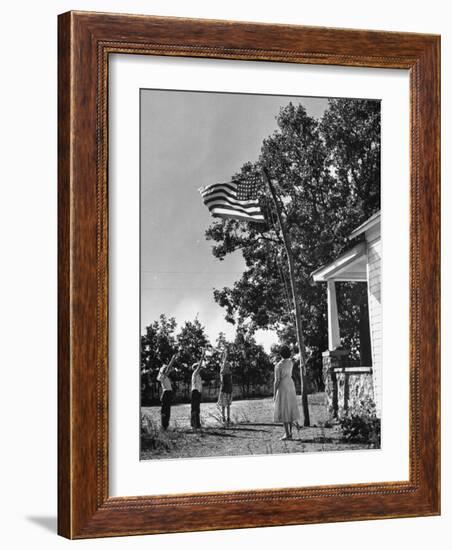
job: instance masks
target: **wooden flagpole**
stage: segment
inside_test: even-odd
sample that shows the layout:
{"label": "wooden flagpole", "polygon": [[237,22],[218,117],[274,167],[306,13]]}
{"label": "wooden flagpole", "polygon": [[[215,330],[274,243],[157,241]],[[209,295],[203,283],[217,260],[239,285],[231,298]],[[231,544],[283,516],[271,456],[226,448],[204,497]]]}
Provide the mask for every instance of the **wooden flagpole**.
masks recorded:
{"label": "wooden flagpole", "polygon": [[310,420],[307,393],[306,374],[306,351],[305,347],[301,321],[301,311],[296,289],[294,262],[290,236],[287,231],[282,219],[281,211],[277,196],[269,175],[265,166],[262,170],[264,178],[270,191],[275,207],[278,220],[281,230],[284,245],[287,257],[293,302],[295,311],[296,332],[300,358],[300,368],[301,388],[302,404],[304,420],[304,427],[310,426]]}

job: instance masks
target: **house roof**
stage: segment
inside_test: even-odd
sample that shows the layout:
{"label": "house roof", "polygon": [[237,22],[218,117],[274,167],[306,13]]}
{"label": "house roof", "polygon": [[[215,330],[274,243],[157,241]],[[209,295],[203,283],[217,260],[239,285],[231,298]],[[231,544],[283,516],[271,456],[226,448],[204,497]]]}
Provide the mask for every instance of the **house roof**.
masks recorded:
{"label": "house roof", "polygon": [[[363,241],[343,253],[332,262],[315,270],[311,275],[315,282],[319,282],[331,280],[338,281],[367,281],[367,275],[366,242]],[[378,211],[359,226],[349,235],[348,239],[350,240],[375,227],[380,224],[380,219],[381,211]]]}
{"label": "house roof", "polygon": [[315,282],[319,282],[331,280],[340,281],[367,281],[366,242],[360,242],[352,248],[343,253],[332,262],[314,271],[311,275]]}
{"label": "house roof", "polygon": [[380,223],[381,211],[378,211],[369,218],[354,230],[348,237],[349,240],[351,240]]}

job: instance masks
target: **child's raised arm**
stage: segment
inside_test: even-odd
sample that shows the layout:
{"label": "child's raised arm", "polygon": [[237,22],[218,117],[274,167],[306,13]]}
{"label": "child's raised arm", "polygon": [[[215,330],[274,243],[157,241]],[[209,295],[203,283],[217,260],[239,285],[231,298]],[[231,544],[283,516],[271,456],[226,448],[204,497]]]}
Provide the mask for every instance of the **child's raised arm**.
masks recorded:
{"label": "child's raised arm", "polygon": [[196,373],[197,373],[203,368],[203,364],[205,356],[205,348],[203,348],[200,360],[197,364],[197,365],[193,372]]}
{"label": "child's raised arm", "polygon": [[200,362],[200,366],[202,366],[205,359],[206,352],[206,348],[204,347],[202,350],[202,352]]}
{"label": "child's raised arm", "polygon": [[174,367],[174,363],[176,358],[178,354],[178,352],[175,352],[173,355],[167,368],[166,371],[167,375]]}

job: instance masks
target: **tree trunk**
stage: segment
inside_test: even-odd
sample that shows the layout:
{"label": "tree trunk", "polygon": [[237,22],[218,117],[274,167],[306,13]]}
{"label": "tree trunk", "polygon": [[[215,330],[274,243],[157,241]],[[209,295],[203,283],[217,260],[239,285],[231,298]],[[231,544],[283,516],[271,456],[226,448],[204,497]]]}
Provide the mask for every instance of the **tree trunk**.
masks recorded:
{"label": "tree trunk", "polygon": [[290,238],[283,223],[279,204],[276,193],[266,168],[263,168],[263,174],[269,188],[275,207],[278,220],[280,226],[285,249],[287,257],[292,294],[295,312],[295,317],[297,340],[299,349],[300,361],[301,392],[304,421],[304,426],[310,426],[310,419],[308,403],[306,377],[306,353],[302,328],[300,304],[297,295],[295,280],[295,275],[294,262]]}

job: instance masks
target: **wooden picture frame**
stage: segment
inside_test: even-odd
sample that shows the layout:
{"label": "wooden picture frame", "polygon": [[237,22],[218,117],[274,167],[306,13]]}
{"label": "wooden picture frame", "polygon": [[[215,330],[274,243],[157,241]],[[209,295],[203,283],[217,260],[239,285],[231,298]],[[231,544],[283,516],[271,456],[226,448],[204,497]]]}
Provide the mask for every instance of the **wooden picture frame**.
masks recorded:
{"label": "wooden picture frame", "polygon": [[[58,63],[58,207],[59,211],[58,274],[59,309],[58,320],[58,458],[58,532],[67,538],[80,538],[313,523],[433,515],[440,514],[440,213],[440,37],[431,35],[353,30],[81,12],[69,12],[59,16]],[[402,69],[410,72],[410,410],[409,481],[196,494],[137,497],[110,497],[108,487],[108,61],[112,53],[121,54],[179,56]]]}

